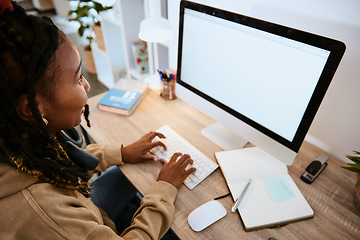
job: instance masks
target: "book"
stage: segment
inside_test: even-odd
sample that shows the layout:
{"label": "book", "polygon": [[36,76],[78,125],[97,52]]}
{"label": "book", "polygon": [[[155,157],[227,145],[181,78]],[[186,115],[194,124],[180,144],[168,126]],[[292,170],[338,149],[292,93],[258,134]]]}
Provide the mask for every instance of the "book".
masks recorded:
{"label": "book", "polygon": [[143,83],[137,82],[141,80],[135,80],[121,79],[115,86],[105,93],[105,95],[98,101],[97,106],[98,109],[104,111],[118,114],[126,116],[131,116],[140,104],[149,90],[148,85]]}
{"label": "book", "polygon": [[241,201],[237,210],[243,223],[245,230],[251,230],[260,228],[280,226],[290,222],[313,217],[314,212],[306,200],[293,180],[288,173],[287,166],[283,163],[257,147],[252,147],[226,151],[216,152],[215,155],[233,198],[235,202],[251,178],[252,180],[244,196]]}

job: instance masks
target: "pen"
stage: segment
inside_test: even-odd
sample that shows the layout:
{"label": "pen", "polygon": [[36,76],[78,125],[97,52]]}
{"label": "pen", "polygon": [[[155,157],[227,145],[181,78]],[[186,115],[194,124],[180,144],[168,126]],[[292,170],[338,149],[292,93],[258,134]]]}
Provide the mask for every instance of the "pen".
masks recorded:
{"label": "pen", "polygon": [[163,81],[162,76],[162,74],[160,70],[157,70],[157,71],[159,74],[160,80]]}
{"label": "pen", "polygon": [[235,212],[237,209],[239,205],[239,204],[246,192],[246,191],[248,188],[252,180],[251,178],[249,181],[242,192],[241,193],[241,194],[234,204],[231,210],[231,212]]}

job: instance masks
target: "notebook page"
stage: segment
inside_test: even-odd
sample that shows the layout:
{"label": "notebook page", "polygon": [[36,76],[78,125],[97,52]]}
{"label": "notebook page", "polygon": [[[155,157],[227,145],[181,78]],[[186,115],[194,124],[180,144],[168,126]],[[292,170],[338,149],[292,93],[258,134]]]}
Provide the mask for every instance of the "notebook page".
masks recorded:
{"label": "notebook page", "polygon": [[217,160],[226,179],[228,185],[245,181],[248,181],[250,178],[255,179],[272,177],[281,175],[285,175],[288,173],[286,165],[280,161],[265,152],[259,148],[255,147],[251,148],[246,148],[227,151],[217,152],[215,154]]}

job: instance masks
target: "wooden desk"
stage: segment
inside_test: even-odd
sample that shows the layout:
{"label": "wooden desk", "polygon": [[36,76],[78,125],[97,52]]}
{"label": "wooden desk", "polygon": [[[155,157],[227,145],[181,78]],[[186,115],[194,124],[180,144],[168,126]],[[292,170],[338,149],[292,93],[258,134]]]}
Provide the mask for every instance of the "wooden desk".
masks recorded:
{"label": "wooden desk", "polygon": [[[183,184],[180,188],[178,196],[175,204],[176,210],[172,228],[181,239],[268,239],[272,237],[278,239],[360,239],[360,211],[355,208],[353,202],[355,175],[341,168],[345,163],[330,156],[327,167],[314,183],[308,185],[300,180],[300,176],[304,171],[307,165],[319,155],[322,151],[305,142],[301,148],[297,158],[289,169],[289,173],[315,212],[314,218],[292,223],[278,228],[257,230],[245,233],[239,214],[229,212],[233,202],[230,196],[219,200],[228,210],[228,214],[222,219],[201,232],[197,233],[190,228],[187,222],[187,216],[192,210],[215,197],[228,193],[229,191],[220,169],[218,169],[193,190],[188,190]],[[168,125],[216,162],[213,152],[222,150],[200,134],[200,130],[214,121],[191,106],[178,99],[169,101],[162,99],[157,91],[151,91],[131,117],[125,117],[109,113],[102,112],[96,109],[96,104],[102,95],[95,96],[89,99],[92,127],[88,129],[83,123],[82,125],[91,137],[99,144],[105,144],[119,142],[127,145],[135,141],[147,132],[156,130],[164,124]],[[161,163],[147,162],[139,164],[124,164],[121,169],[134,185],[143,195],[147,194],[152,183],[156,181],[158,173],[161,167]]]}

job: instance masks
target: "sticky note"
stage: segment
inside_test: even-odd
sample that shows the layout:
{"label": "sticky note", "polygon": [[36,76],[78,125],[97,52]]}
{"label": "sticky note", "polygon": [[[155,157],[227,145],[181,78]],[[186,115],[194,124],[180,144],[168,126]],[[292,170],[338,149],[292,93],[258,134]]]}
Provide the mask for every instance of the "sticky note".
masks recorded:
{"label": "sticky note", "polygon": [[295,198],[296,196],[288,182],[287,178],[284,176],[281,177],[269,178],[263,180],[273,200],[276,201],[286,200],[288,199]]}

